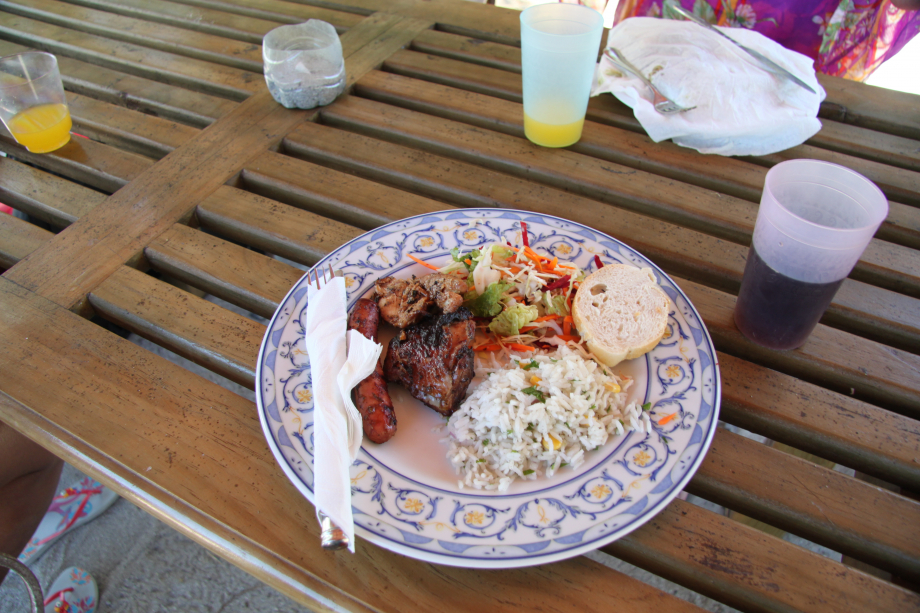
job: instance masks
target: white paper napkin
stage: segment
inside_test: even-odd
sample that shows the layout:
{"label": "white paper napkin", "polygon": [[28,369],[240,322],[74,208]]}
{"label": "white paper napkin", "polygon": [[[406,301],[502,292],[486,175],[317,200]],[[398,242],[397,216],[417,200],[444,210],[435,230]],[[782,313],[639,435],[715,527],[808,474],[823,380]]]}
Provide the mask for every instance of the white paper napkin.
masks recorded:
{"label": "white paper napkin", "polygon": [[351,389],[374,370],[382,347],[355,331],[350,331],[346,342],[347,308],[345,286],[343,278],[335,278],[319,289],[309,286],[305,338],[310,363],[314,409],[314,500],[317,511],[326,514],[348,536],[349,550],[354,554],[355,546],[349,469],[361,445],[363,434],[360,415],[351,400]]}
{"label": "white paper napkin", "polygon": [[701,152],[725,155],[765,155],[799,145],[819,131],[822,125],[817,118],[819,106],[826,94],[818,83],[811,58],[787,49],[757,32],[741,28],[719,28],[739,43],[760,52],[800,78],[818,93],[813,94],[786,79],[776,77],[765,71],[748,54],[717,34],[689,21],[637,17],[624,20],[610,31],[607,46],[619,49],[627,59],[650,79],[662,93],[684,107],[698,107],[688,112],[663,115],[654,110],[651,92],[638,78],[620,71],[604,56],[598,64],[592,95],[610,92],[630,107],[650,137],[656,142],[668,139]]}

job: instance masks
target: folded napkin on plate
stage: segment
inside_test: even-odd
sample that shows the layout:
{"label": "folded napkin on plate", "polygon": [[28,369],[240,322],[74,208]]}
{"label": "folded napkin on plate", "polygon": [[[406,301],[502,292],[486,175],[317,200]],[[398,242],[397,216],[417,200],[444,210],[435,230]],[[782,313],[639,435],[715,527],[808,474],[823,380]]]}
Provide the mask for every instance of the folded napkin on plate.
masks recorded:
{"label": "folded napkin on plate", "polygon": [[633,109],[636,117],[655,143],[670,138],[676,143],[702,152],[726,155],[763,155],[787,149],[802,143],[821,129],[817,115],[819,106],[826,94],[817,81],[811,58],[787,49],[754,31],[738,28],[719,28],[739,43],[758,51],[794,74],[818,92],[813,94],[786,79],[768,73],[747,53],[717,34],[689,21],[637,17],[624,20],[610,31],[607,45],[616,48],[651,80],[662,93],[683,106],[697,108],[686,112],[661,115],[652,106],[653,95],[639,79],[618,69],[604,56],[599,63],[591,96],[609,92]]}
{"label": "folded napkin on plate", "polygon": [[360,448],[363,436],[361,417],[351,399],[351,389],[374,371],[382,346],[367,339],[359,332],[351,330],[346,337],[347,308],[344,278],[335,278],[318,290],[312,286],[308,289],[305,340],[310,362],[314,410],[313,420],[314,458],[314,501],[317,511],[325,514],[347,535],[349,551],[354,552],[354,527],[351,502],[351,484],[349,470]]}

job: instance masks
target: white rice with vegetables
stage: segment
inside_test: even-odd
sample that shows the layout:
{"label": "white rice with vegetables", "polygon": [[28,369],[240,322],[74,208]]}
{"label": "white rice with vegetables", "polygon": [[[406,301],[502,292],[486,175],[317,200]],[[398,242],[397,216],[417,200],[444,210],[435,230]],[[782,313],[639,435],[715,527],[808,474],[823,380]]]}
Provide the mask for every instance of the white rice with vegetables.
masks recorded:
{"label": "white rice with vegetables", "polygon": [[637,402],[626,403],[627,389],[633,381],[618,378],[611,370],[566,345],[561,345],[554,354],[529,357],[514,357],[506,367],[482,369],[477,373],[485,377],[448,421],[449,459],[460,477],[459,487],[469,486],[479,489],[505,491],[516,478],[532,479],[553,474],[566,466],[575,468],[584,462],[586,452],[604,445],[610,435],[619,435],[629,430],[650,431],[650,420]]}

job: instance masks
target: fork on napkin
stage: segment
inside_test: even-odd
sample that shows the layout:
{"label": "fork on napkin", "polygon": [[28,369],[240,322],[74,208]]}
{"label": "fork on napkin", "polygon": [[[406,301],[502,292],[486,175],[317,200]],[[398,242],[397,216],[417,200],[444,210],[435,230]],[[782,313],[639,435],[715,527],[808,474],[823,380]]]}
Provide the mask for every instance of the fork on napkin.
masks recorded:
{"label": "fork on napkin", "polygon": [[818,93],[813,93],[763,70],[748,54],[718,34],[691,22],[656,18],[634,17],[622,21],[609,32],[607,46],[619,49],[669,98],[686,107],[697,106],[689,112],[662,115],[654,110],[650,92],[637,78],[617,70],[605,57],[599,62],[591,96],[608,92],[633,109],[635,116],[654,142],[671,139],[677,144],[706,153],[726,155],[765,155],[799,145],[821,129],[817,115],[820,104],[826,94],[818,83],[811,58],[787,49],[757,32],[740,28],[732,29],[731,37],[745,46],[755,50],[794,74]]}
{"label": "fork on napkin", "polygon": [[354,554],[354,522],[352,513],[350,468],[359,451],[363,438],[362,419],[351,398],[351,389],[374,371],[383,346],[370,340],[355,330],[347,331],[347,300],[344,278],[330,268],[329,275],[323,274],[322,284],[317,270],[312,271],[316,284],[310,283],[307,295],[305,341],[310,363],[314,410],[313,422],[314,454],[314,502],[323,530],[323,546],[329,550],[346,546]]}

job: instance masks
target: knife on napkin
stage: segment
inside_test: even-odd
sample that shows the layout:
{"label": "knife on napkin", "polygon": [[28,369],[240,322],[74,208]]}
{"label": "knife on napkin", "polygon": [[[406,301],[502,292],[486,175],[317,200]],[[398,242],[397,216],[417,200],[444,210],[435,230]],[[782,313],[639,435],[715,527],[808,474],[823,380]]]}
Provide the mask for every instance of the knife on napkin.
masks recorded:
{"label": "knife on napkin", "polygon": [[766,71],[770,73],[787,79],[810,92],[817,95],[816,91],[793,74],[781,66],[777,64],[762,54],[739,43],[708,22],[687,10],[678,4],[669,7],[676,12],[697,24],[710,30],[725,38],[757,60]]}
{"label": "knife on napkin", "polygon": [[347,320],[347,306],[345,282],[339,274],[318,288],[309,284],[305,336],[305,342],[310,362],[314,409],[313,421],[314,455],[314,502],[323,530],[323,547],[331,550],[345,546],[354,553],[354,523],[352,514],[350,468],[360,448],[363,437],[361,417],[351,399],[351,389],[373,372],[383,346],[365,338],[359,331],[350,331],[346,336]]}

